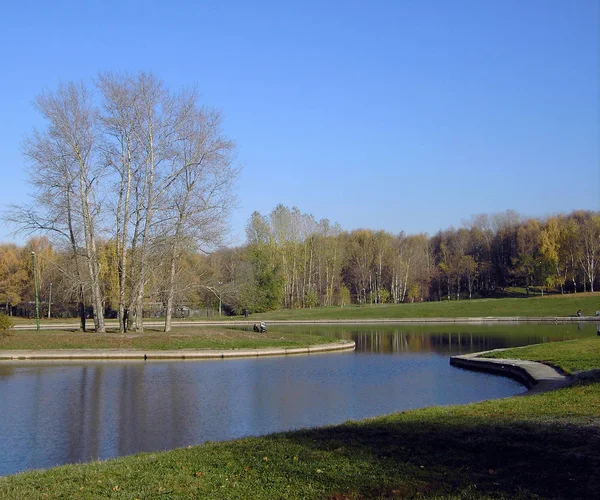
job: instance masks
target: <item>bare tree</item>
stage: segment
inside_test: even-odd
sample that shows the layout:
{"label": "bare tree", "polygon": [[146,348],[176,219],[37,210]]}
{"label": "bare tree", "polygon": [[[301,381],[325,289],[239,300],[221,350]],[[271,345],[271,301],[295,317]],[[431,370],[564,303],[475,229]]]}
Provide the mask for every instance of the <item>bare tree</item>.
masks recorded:
{"label": "bare tree", "polygon": [[177,264],[186,245],[193,246],[197,245],[213,247],[219,242],[225,228],[224,222],[232,204],[232,186],[238,172],[232,165],[233,143],[223,137],[221,130],[221,118],[219,113],[194,107],[195,96],[191,95],[182,103],[185,109],[175,137],[173,162],[174,168],[172,183],[169,193],[165,221],[167,226],[166,235],[170,242],[169,275],[165,321],[165,332],[170,331],[174,296],[175,296]]}
{"label": "bare tree", "polygon": [[135,129],[137,108],[136,101],[135,82],[129,77],[121,78],[108,73],[99,77],[97,85],[103,96],[103,112],[101,119],[104,135],[102,147],[105,162],[116,173],[115,190],[117,194],[116,200],[112,200],[115,220],[115,233],[119,290],[118,309],[119,327],[121,334],[126,331],[127,311],[126,295],[128,266],[127,264],[130,229],[132,191],[134,181],[138,176],[140,165],[139,150],[140,146]]}
{"label": "bare tree", "polygon": [[[8,217],[22,230],[29,232],[44,232],[66,238],[71,248],[75,268],[79,274],[80,288],[80,312],[82,316],[82,326],[85,330],[85,319],[83,309],[83,285],[86,281],[91,291],[95,328],[99,332],[105,331],[102,294],[99,277],[100,271],[96,246],[96,228],[98,213],[96,189],[103,170],[94,162],[97,151],[97,113],[85,86],[71,83],[66,85],[60,85],[55,93],[42,94],[36,99],[35,106],[48,125],[44,132],[34,132],[24,143],[24,153],[31,163],[29,179],[35,190],[34,198],[35,208],[28,206],[14,206]],[[86,280],[80,273],[77,260],[81,255],[85,258],[88,276]]]}

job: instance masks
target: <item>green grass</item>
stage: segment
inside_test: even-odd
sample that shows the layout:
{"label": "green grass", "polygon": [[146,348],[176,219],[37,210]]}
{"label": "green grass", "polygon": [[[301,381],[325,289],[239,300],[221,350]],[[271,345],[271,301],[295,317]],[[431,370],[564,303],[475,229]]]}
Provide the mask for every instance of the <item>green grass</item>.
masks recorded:
{"label": "green grass", "polygon": [[547,295],[543,297],[486,299],[399,304],[386,304],[287,310],[281,310],[253,315],[252,319],[272,320],[276,319],[299,320],[338,319],[378,319],[411,318],[460,318],[483,317],[562,317],[575,316],[577,311],[581,309],[583,316],[594,316],[596,311],[600,309],[600,294],[581,293],[566,295]]}
{"label": "green grass", "polygon": [[109,333],[103,334],[53,330],[32,331],[12,330],[0,334],[0,350],[31,349],[35,350],[54,349],[119,349],[152,350],[205,349],[234,349],[284,347],[288,348],[303,347],[331,342],[333,338],[321,335],[298,332],[294,333],[278,332],[257,333],[241,329],[212,327],[208,328],[189,327],[187,328],[176,328],[168,334],[163,333],[156,329],[146,329],[143,334],[129,334]]}
{"label": "green grass", "polygon": [[406,412],[337,426],[205,445],[159,453],[148,453],[102,462],[65,466],[0,478],[0,497],[7,499],[36,498],[103,498],[142,499],[177,498],[282,499],[405,498],[600,498],[600,454],[600,383],[578,386],[529,397],[519,397],[454,407],[438,407]]}
{"label": "green grass", "polygon": [[588,371],[600,367],[600,338],[594,338],[580,339],[561,342],[554,342],[518,348],[507,349],[482,355],[482,357],[491,358],[501,358],[527,360],[538,361],[556,367],[569,374],[582,371]]}

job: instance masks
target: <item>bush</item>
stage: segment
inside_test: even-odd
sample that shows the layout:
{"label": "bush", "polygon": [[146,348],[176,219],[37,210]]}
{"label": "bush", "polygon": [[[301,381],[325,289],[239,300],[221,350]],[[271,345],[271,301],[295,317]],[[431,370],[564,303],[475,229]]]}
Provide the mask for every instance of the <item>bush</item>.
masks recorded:
{"label": "bush", "polygon": [[4,314],[0,313],[0,331],[4,331],[9,329],[13,327],[13,323],[11,319],[7,316]]}

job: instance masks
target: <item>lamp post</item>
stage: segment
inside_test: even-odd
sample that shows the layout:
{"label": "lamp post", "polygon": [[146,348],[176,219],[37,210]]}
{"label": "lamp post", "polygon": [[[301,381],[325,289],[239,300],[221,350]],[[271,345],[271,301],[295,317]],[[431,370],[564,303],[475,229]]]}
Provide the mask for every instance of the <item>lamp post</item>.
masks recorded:
{"label": "lamp post", "polygon": [[36,319],[36,330],[40,331],[40,321],[39,300],[38,283],[37,278],[36,265],[36,261],[35,252],[33,251],[31,252],[32,258],[33,267],[34,283],[35,297]]}

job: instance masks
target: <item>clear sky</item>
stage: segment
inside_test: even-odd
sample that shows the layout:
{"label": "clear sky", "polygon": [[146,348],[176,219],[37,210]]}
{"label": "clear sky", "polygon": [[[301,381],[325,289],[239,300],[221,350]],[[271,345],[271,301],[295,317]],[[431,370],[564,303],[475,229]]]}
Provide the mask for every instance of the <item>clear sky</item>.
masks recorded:
{"label": "clear sky", "polygon": [[[240,203],[232,218],[232,243],[244,243],[244,226],[254,209],[266,215],[279,203],[340,223],[345,230],[363,227],[413,233],[457,227],[473,214],[514,210],[526,216],[543,216],[575,209],[600,210],[599,109],[599,0],[558,0],[234,1],[38,1],[21,0],[4,3],[0,17],[0,50],[3,73],[0,83],[0,210],[6,204],[27,201],[29,191],[23,168],[22,139],[41,123],[30,102],[43,90],[54,90],[60,81],[91,81],[100,71],[148,71],[163,79],[171,90],[196,84],[205,104],[223,111],[225,133],[237,143],[238,162],[244,167],[237,188]],[[0,223],[0,241],[11,241],[10,229]]]}

